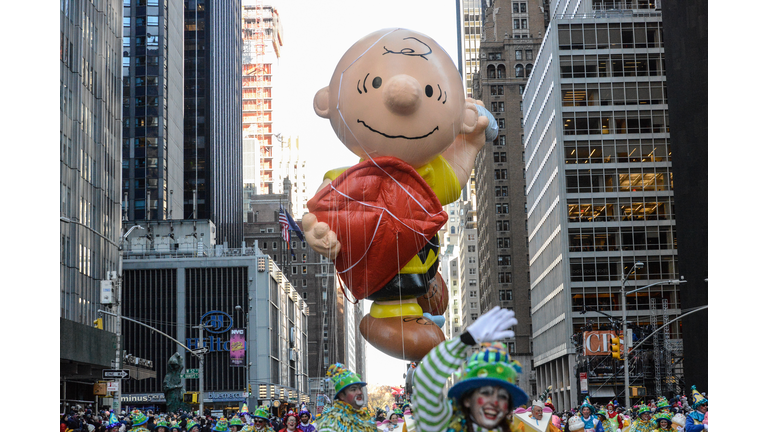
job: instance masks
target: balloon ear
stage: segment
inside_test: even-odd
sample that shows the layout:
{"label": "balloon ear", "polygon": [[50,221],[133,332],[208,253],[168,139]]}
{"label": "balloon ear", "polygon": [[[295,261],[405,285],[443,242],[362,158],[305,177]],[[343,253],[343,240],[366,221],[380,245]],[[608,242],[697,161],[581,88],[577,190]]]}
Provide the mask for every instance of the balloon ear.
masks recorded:
{"label": "balloon ear", "polygon": [[329,88],[326,86],[318,91],[314,97],[313,106],[315,111],[317,115],[328,120],[329,116]]}

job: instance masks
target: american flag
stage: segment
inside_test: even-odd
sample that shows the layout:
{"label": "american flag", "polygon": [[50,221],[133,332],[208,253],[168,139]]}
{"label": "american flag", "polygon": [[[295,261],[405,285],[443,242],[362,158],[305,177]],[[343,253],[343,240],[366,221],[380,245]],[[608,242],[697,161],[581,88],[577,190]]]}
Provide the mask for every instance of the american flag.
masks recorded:
{"label": "american flag", "polygon": [[289,216],[288,216],[286,211],[281,204],[279,214],[279,222],[281,226],[282,233],[282,237],[288,244],[290,241],[290,226],[288,220]]}

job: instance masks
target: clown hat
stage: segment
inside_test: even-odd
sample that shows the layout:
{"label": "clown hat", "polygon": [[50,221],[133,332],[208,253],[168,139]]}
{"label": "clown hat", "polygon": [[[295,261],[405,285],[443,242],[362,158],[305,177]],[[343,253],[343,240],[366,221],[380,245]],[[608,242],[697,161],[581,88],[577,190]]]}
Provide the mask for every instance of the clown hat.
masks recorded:
{"label": "clown hat", "polygon": [[245,425],[240,418],[236,416],[237,417],[232,418],[229,423],[229,426],[237,426],[241,427],[245,426]]}
{"label": "clown hat", "polygon": [[106,429],[109,430],[116,427],[119,427],[121,424],[114,412],[110,411],[110,413],[108,423],[106,426]]}
{"label": "clown hat", "polygon": [[608,416],[607,411],[603,408],[601,408],[596,414],[605,418],[609,417]]}
{"label": "clown hat", "polygon": [[180,425],[179,425],[175,420],[170,423],[169,428],[171,432],[176,431],[181,431],[182,429]]}
{"label": "clown hat", "polygon": [[236,414],[239,416],[249,416],[251,415],[248,409],[247,403],[243,403],[241,410]]}
{"label": "clown hat", "polygon": [[668,426],[672,424],[672,417],[667,413],[662,413],[655,416],[654,420],[658,426],[660,420],[666,420],[670,423],[669,424]]}
{"label": "clown hat", "polygon": [[367,383],[363,382],[359,375],[349,371],[342,363],[337,363],[329,367],[326,374],[334,384],[335,390],[335,394],[334,398],[338,397],[339,393],[346,388],[354,384],[358,384],[363,387],[367,385]]}
{"label": "clown hat", "polygon": [[311,420],[312,416],[311,414],[307,409],[303,409],[298,413],[299,417],[304,416],[302,415],[307,415]]}
{"label": "clown hat", "polygon": [[656,403],[656,408],[655,412],[660,413],[662,409],[667,408],[667,409],[671,409],[671,405],[666,398],[667,397],[661,396]]}
{"label": "clown hat", "polygon": [[159,428],[166,428],[166,430],[170,430],[170,426],[168,422],[165,418],[160,418],[156,423],[154,426],[153,430],[157,430]]}
{"label": "clown hat", "polygon": [[191,420],[187,420],[186,426],[186,430],[189,431],[196,427],[199,432],[200,428],[199,424],[194,421],[190,419]]}
{"label": "clown hat", "polygon": [[696,388],[695,384],[691,389],[692,389],[692,398],[694,403],[693,403],[692,407],[694,410],[698,408],[701,404],[705,404],[709,401],[703,396],[701,394]]}
{"label": "clown hat", "polygon": [[481,344],[481,350],[470,357],[460,381],[449,390],[448,394],[449,398],[459,399],[468,391],[485,386],[499,386],[507,390],[512,398],[514,406],[519,406],[528,402],[528,396],[522,389],[515,385],[517,374],[523,371],[517,361],[510,363],[505,346],[498,342]]}
{"label": "clown hat", "polygon": [[267,406],[263,406],[257,408],[252,415],[253,418],[256,418],[268,421],[269,420],[269,416],[268,412],[269,408]]}
{"label": "clown hat", "polygon": [[552,402],[552,401],[551,397],[548,397],[545,403],[545,406],[548,407],[554,411],[555,411],[555,408]]}
{"label": "clown hat", "polygon": [[589,408],[591,414],[595,414],[598,412],[595,408],[591,403],[588,396],[586,396],[582,404],[579,409],[580,412],[584,407],[585,407]]}
{"label": "clown hat", "polygon": [[651,411],[649,407],[643,403],[638,407],[637,412],[638,413],[636,414],[641,415],[645,413],[650,413]]}
{"label": "clown hat", "polygon": [[218,420],[218,421],[212,431],[217,432],[227,432],[228,430],[228,425],[227,421],[222,419],[223,420]]}
{"label": "clown hat", "polygon": [[148,418],[145,414],[138,410],[133,410],[130,416],[133,427],[145,424],[148,420]]}

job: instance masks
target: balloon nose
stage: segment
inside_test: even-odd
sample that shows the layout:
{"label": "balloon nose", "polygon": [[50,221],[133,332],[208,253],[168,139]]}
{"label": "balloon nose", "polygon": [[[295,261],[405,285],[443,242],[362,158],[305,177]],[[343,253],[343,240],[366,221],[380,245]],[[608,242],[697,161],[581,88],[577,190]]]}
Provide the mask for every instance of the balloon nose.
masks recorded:
{"label": "balloon nose", "polygon": [[393,77],[386,83],[384,91],[384,98],[386,106],[391,112],[401,115],[408,115],[414,112],[419,107],[421,100],[421,89],[417,80],[409,75],[401,74]]}

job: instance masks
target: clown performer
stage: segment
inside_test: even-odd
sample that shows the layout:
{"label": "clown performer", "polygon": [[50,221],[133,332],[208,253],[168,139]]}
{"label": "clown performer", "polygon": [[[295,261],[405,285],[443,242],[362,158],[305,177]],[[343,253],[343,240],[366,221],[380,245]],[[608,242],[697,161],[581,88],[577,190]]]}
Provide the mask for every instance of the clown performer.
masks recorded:
{"label": "clown performer", "polygon": [[287,413],[283,420],[283,424],[286,426],[279,432],[296,432],[298,426],[299,420],[299,415],[291,411]]}
{"label": "clown performer", "polygon": [[692,407],[693,411],[686,416],[685,428],[685,432],[699,432],[703,430],[708,430],[708,422],[704,424],[704,420],[708,411],[708,401],[696,388],[696,386],[692,386],[692,399],[693,403]]}
{"label": "clown performer", "polygon": [[[515,406],[525,404],[528,400],[527,394],[514,384],[520,365],[510,364],[504,345],[495,341],[514,337],[515,333],[510,328],[517,323],[514,312],[497,306],[479,317],[461,336],[445,341],[430,351],[414,372],[414,392],[412,400],[415,429],[421,432],[463,432],[467,431],[484,432],[509,432],[512,427],[508,418]],[[443,387],[449,378],[464,361],[468,361],[460,380],[450,388],[447,399],[442,396]],[[481,343],[481,350],[466,358],[477,343]]]}
{"label": "clown performer", "polygon": [[613,425],[608,418],[607,412],[604,408],[597,411],[597,416],[605,432],[618,432],[613,426]]}
{"label": "clown performer", "polygon": [[666,413],[662,413],[653,417],[656,424],[656,429],[652,432],[675,432],[677,429],[673,426],[670,414]]}
{"label": "clown performer", "polygon": [[370,415],[364,409],[366,405],[363,387],[367,385],[359,376],[345,368],[343,364],[337,363],[330,366],[326,374],[334,384],[335,394],[333,404],[325,408],[320,419],[316,422],[317,432],[336,432],[340,431],[355,432],[377,432],[376,425]]}
{"label": "clown performer", "polygon": [[315,426],[311,423],[312,417],[310,412],[306,409],[302,409],[299,413],[299,417],[300,423],[299,421],[298,428],[303,432],[315,432],[316,430]]}
{"label": "clown performer", "polygon": [[629,432],[652,432],[654,428],[654,423],[651,419],[651,411],[649,407],[642,403],[637,410],[638,417],[632,423]]}
{"label": "clown performer", "polygon": [[158,419],[153,428],[153,432],[169,432],[170,430],[170,425],[166,418],[162,417]]}
{"label": "clown performer", "polygon": [[613,430],[617,431],[621,431],[624,426],[624,420],[622,415],[618,413],[615,409],[616,405],[614,402],[609,402],[606,406],[606,413],[608,420],[611,424],[613,426]]}
{"label": "clown performer", "polygon": [[589,397],[585,397],[583,402],[579,409],[579,415],[585,426],[584,427],[585,432],[604,432],[603,427],[596,415],[595,416],[596,411],[595,407],[590,403]]}
{"label": "clown performer", "polygon": [[388,419],[381,422],[377,422],[377,427],[380,431],[389,432],[396,430],[401,431],[404,425],[403,412],[399,409],[394,409],[390,414]]}
{"label": "clown performer", "polygon": [[150,432],[145,426],[149,419],[144,413],[138,410],[133,410],[130,415],[130,417],[132,424],[131,432]]}
{"label": "clown performer", "polygon": [[110,411],[109,416],[108,422],[105,426],[107,432],[117,432],[121,429],[120,428],[123,423],[119,421],[117,417],[113,411]]}
{"label": "clown performer", "polygon": [[512,431],[515,432],[559,432],[559,428],[555,427],[552,423],[552,411],[546,408],[545,403],[541,400],[534,400],[530,409],[526,409],[518,408],[514,413]]}
{"label": "clown performer", "polygon": [[[363,317],[359,327],[362,336],[378,350],[395,357],[416,362],[444,340],[441,316],[448,306],[448,290],[438,270],[440,252],[437,232],[449,218],[441,207],[457,200],[472,171],[477,154],[484,145],[491,114],[484,110],[481,102],[464,97],[462,79],[449,55],[429,36],[402,28],[391,28],[377,31],[360,39],[341,58],[328,85],[316,93],[313,103],[316,114],[328,120],[341,142],[362,160],[356,166],[328,171],[317,193],[307,204],[310,213],[303,216],[302,223],[308,244],[317,252],[333,260],[341,280],[357,300],[373,300],[369,314]],[[488,137],[491,141],[499,131],[491,126]]]}
{"label": "clown performer", "polygon": [[672,413],[671,412],[671,406],[665,396],[661,396],[656,403],[656,408],[655,413],[652,418],[653,421],[656,421],[661,415],[667,414],[671,417]]}
{"label": "clown performer", "polygon": [[256,432],[275,432],[271,425],[269,421],[268,407],[264,406],[256,409],[251,416],[253,419],[253,427]]}

